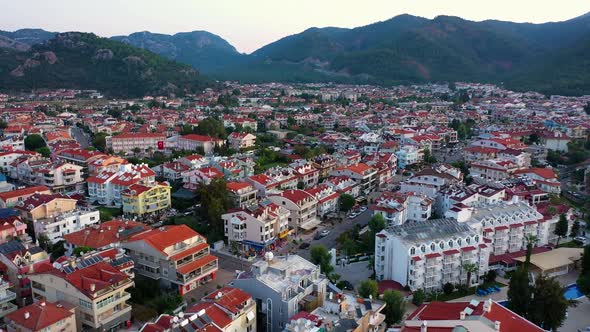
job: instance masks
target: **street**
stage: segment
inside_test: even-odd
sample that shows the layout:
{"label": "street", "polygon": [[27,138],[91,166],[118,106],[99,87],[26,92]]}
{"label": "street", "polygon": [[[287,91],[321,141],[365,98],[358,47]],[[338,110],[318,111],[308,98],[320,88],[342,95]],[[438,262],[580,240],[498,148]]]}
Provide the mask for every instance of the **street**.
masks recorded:
{"label": "street", "polygon": [[[372,216],[370,211],[368,209],[352,220],[347,219],[341,223],[337,223],[332,227],[325,227],[321,225],[314,231],[308,234],[298,236],[313,246],[318,245],[322,245],[329,249],[336,248],[337,244],[336,240],[341,234],[350,229],[355,225],[358,224],[362,226],[367,225]],[[314,239],[315,233],[327,228],[331,233],[320,239],[316,240]],[[310,253],[309,248],[305,249],[299,249],[297,246],[297,254],[307,259],[310,259]]]}
{"label": "street", "polygon": [[80,145],[82,149],[86,149],[87,147],[91,146],[91,139],[88,134],[84,132],[82,128],[76,126],[72,126],[71,129],[71,134],[73,139],[77,141]]}

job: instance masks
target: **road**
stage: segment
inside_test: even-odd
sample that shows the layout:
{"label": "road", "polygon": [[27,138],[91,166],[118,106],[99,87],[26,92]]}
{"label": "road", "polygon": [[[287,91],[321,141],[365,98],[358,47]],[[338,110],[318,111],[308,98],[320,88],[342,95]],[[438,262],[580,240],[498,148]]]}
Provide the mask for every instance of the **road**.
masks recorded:
{"label": "road", "polygon": [[[321,231],[322,229],[326,229],[330,230],[330,234],[322,238],[317,240],[313,239],[315,232],[311,234],[301,236],[305,242],[309,242],[311,246],[318,245],[322,245],[329,249],[336,248],[337,244],[336,240],[341,234],[350,229],[355,225],[358,224],[363,226],[367,224],[371,218],[371,212],[367,210],[352,220],[347,219],[341,223],[337,223],[333,226],[324,227],[320,225],[316,231]],[[310,257],[309,249],[297,249],[297,253],[304,258],[309,259]]]}
{"label": "road", "polygon": [[92,145],[91,139],[88,134],[84,132],[81,128],[76,126],[72,126],[71,129],[71,134],[73,139],[77,141],[80,145],[82,149],[86,149],[88,147]]}

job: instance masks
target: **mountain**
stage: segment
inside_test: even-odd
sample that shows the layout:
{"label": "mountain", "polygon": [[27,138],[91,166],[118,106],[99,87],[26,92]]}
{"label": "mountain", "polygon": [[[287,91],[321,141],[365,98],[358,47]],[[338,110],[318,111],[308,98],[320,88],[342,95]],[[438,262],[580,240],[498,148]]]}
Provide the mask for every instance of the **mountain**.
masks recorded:
{"label": "mountain", "polygon": [[112,39],[145,49],[173,60],[189,64],[204,73],[216,72],[225,66],[237,63],[244,59],[244,55],[238,53],[236,49],[225,40],[218,36],[205,31],[200,31],[184,32],[171,35],[153,33],[145,31],[131,34],[127,36],[114,36]]}
{"label": "mountain", "polygon": [[140,97],[146,94],[181,94],[198,91],[213,84],[202,76],[193,68],[184,64],[180,64],[145,50],[134,47],[121,42],[99,37],[93,34],[75,32],[60,33],[41,44],[36,44],[26,51],[17,51],[13,49],[0,49],[0,87],[6,90],[26,90],[38,88],[63,88],[96,89],[112,96]]}
{"label": "mountain", "polygon": [[[21,50],[24,48],[27,48],[33,45],[42,43],[54,37],[56,33],[43,30],[44,29],[21,29],[13,32],[5,31],[0,31],[0,38],[5,40],[9,39],[18,45],[24,45],[17,48]],[[8,47],[6,46],[0,45],[0,47]]]}
{"label": "mountain", "polygon": [[[554,23],[534,24],[493,21],[473,22],[456,17],[440,16],[432,20],[408,15],[401,15],[385,21],[353,29],[327,28],[312,28],[301,33],[283,38],[254,52],[251,57],[252,64],[244,71],[249,72],[254,68],[258,69],[256,80],[264,80],[265,76],[275,78],[277,68],[288,66],[290,72],[298,72],[299,76],[292,81],[305,81],[324,80],[340,80],[384,84],[436,81],[465,80],[497,82],[516,80],[526,72],[522,68],[530,69],[529,75],[550,65],[540,63],[548,60],[554,65],[558,53],[569,50],[573,53],[579,39],[590,35],[590,16],[586,15],[567,21]],[[241,75],[243,70],[232,67],[231,72],[240,78],[248,79],[248,75]],[[537,77],[543,77],[542,73],[537,73]],[[532,88],[538,84],[529,84]]]}

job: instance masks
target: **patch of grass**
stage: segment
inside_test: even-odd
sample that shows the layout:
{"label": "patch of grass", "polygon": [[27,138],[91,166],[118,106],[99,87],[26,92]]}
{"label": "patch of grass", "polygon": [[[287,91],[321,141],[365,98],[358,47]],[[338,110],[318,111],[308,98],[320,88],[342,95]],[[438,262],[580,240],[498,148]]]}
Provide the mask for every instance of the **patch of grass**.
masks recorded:
{"label": "patch of grass", "polygon": [[560,243],[558,246],[558,248],[563,248],[561,247],[568,248],[582,248],[584,247],[583,244],[580,243],[576,241],[568,241],[570,242]]}
{"label": "patch of grass", "polygon": [[97,207],[97,211],[98,210],[100,214],[100,218],[101,222],[112,220],[112,219],[121,216],[123,213],[122,208],[101,207]]}

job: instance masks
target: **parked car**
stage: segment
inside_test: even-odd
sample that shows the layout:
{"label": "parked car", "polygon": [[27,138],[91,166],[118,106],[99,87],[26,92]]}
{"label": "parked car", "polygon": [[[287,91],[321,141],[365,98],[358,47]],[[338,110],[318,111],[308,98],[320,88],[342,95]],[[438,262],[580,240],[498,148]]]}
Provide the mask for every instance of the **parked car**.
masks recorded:
{"label": "parked car", "polygon": [[581,236],[577,236],[579,237],[575,237],[574,240],[576,242],[580,242],[578,243],[585,244],[586,242],[586,238]]}
{"label": "parked car", "polygon": [[330,231],[326,229],[325,229],[321,231],[320,234],[321,237],[324,237],[330,234]]}
{"label": "parked car", "polygon": [[361,213],[366,211],[367,209],[367,207],[365,206],[363,206],[359,209]]}
{"label": "parked car", "polygon": [[350,282],[346,280],[343,280],[338,283],[341,287],[344,290],[354,291],[354,287],[351,282]]}
{"label": "parked car", "polygon": [[310,247],[310,243],[306,242],[304,242],[299,245],[299,249],[306,249]]}

